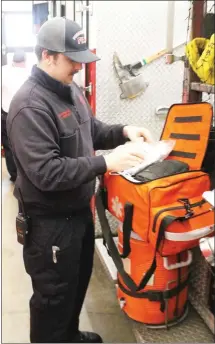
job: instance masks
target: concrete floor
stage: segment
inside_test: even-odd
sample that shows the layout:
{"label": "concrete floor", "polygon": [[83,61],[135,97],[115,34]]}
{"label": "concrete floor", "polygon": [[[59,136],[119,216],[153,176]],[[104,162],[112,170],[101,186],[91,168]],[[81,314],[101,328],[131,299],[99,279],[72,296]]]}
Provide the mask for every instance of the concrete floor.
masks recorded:
{"label": "concrete floor", "polygon": [[[28,302],[31,295],[31,285],[29,277],[25,272],[22,259],[22,246],[17,243],[15,229],[15,217],[17,213],[17,203],[13,195],[13,184],[9,181],[9,177],[5,167],[5,160],[3,157],[2,162],[2,343],[29,343],[29,317]],[[103,337],[104,342],[115,343],[136,343],[132,330],[132,324],[121,311],[117,302],[114,284],[109,278],[100,261],[96,253],[95,256],[94,271],[81,316],[80,326],[81,330],[96,331]]]}

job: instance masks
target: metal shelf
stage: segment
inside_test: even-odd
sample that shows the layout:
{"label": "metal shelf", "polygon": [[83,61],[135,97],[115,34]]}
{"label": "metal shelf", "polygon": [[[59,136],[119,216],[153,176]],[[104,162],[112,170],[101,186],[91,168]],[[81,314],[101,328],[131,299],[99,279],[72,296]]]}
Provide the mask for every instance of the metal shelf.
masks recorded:
{"label": "metal shelf", "polygon": [[214,85],[212,85],[196,82],[192,82],[191,85],[191,90],[204,93],[203,92],[211,94],[214,94],[215,92],[214,93],[215,88]]}

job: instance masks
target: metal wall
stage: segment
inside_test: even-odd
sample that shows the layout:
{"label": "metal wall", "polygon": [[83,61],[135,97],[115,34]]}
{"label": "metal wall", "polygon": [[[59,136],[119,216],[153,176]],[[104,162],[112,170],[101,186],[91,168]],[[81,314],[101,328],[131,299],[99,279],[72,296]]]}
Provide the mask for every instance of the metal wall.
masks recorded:
{"label": "metal wall", "polygon": [[[109,1],[93,1],[93,14],[96,18],[96,42],[97,54],[102,58],[97,64],[97,110],[96,117],[109,123],[123,123],[147,126],[153,133],[155,138],[159,138],[164,121],[155,116],[155,107],[163,105],[170,106],[172,103],[181,102],[182,96],[183,71],[184,67],[182,62],[178,62],[171,65],[166,65],[163,57],[149,65],[142,68],[146,82],[148,82],[149,86],[144,94],[133,100],[121,100],[120,95],[121,91],[118,85],[119,82],[115,75],[112,64],[113,51],[117,52],[123,64],[136,62],[142,57],[148,57],[166,48],[167,24],[167,1],[122,1],[115,1],[110,3]],[[186,41],[187,22],[189,1],[174,2],[176,7],[174,25],[174,37],[173,46],[180,45]],[[175,50],[175,54],[183,54],[185,48],[182,47]]]}

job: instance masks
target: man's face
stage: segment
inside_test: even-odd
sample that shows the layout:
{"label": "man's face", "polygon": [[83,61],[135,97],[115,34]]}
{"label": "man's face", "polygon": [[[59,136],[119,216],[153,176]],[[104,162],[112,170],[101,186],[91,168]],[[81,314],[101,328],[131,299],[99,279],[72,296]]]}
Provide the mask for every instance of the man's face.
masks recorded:
{"label": "man's face", "polygon": [[65,84],[71,84],[74,75],[79,72],[82,68],[82,64],[72,61],[67,57],[60,53],[55,56],[48,56],[47,66],[47,70],[48,74],[59,81]]}

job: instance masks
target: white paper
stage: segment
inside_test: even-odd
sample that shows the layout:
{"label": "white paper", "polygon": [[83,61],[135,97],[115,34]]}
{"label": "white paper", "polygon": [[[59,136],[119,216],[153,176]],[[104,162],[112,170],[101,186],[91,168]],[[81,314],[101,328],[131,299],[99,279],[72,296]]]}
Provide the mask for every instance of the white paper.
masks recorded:
{"label": "white paper", "polygon": [[126,170],[122,171],[123,174],[130,175],[134,175],[145,168],[153,163],[160,161],[163,161],[170,153],[175,145],[176,141],[174,140],[163,140],[158,142],[152,143],[143,142],[141,145],[142,145],[142,152],[144,155],[144,159],[142,163],[137,166],[131,168]]}
{"label": "white paper", "polygon": [[214,207],[215,205],[215,189],[211,191],[207,191],[203,193],[202,197],[209,203]]}

